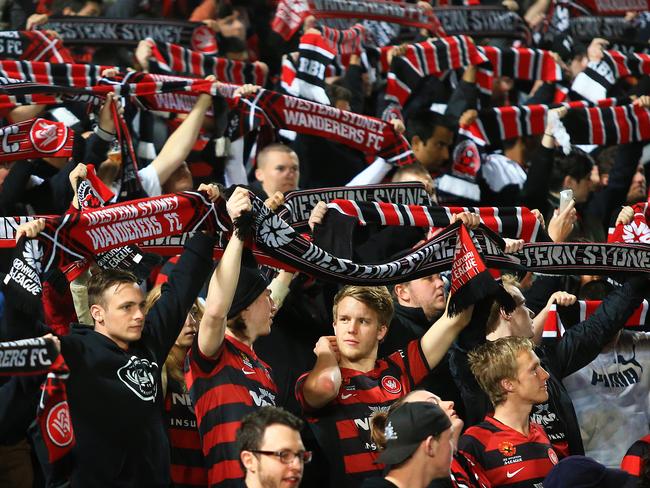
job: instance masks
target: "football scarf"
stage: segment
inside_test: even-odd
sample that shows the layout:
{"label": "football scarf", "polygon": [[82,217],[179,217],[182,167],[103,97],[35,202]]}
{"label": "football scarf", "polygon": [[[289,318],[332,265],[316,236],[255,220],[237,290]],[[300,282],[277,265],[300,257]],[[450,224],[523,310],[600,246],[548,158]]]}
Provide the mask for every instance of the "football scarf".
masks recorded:
{"label": "football scarf", "polygon": [[[200,193],[185,192],[116,205],[46,220],[46,229],[37,237],[45,249],[42,268],[46,270],[57,260],[63,264],[115,248],[151,239],[158,239],[195,231],[202,225],[212,230],[228,231],[230,223],[225,210],[225,202],[222,198],[213,205]],[[253,209],[249,220],[255,244],[264,254],[295,269],[327,281],[348,284],[388,284],[406,281],[450,269],[456,254],[460,221],[453,224],[396,259],[378,264],[359,264],[344,258],[339,258],[319,247],[298,232],[277,214],[269,210],[260,199],[251,194]],[[552,243],[527,243],[520,252],[507,255],[503,253],[505,242],[487,227],[473,230],[471,238],[489,268],[562,274],[604,274],[632,272],[650,272],[650,247],[644,244]]]}
{"label": "football scarf", "polygon": [[481,52],[470,38],[465,36],[451,36],[408,45],[406,52],[403,56],[397,56],[393,58],[388,76],[385,96],[386,100],[403,106],[422,78],[428,75],[439,76],[444,72],[472,65],[476,65],[486,62],[487,58]]}
{"label": "football scarf", "polygon": [[608,236],[608,242],[627,242],[650,243],[650,228],[647,224],[649,206],[648,202],[643,202],[632,206],[634,212],[633,220],[627,225],[619,224],[614,227],[609,229]]}
{"label": "football scarf", "polygon": [[259,63],[253,63],[231,60],[201,53],[175,44],[156,41],[152,51],[151,72],[175,73],[204,78],[209,75],[214,75],[220,81],[241,85],[249,83],[264,86],[266,82],[266,73],[261,67]]}
{"label": "football scarf", "polygon": [[483,46],[478,49],[488,58],[491,69],[480,67],[477,72],[477,86],[485,93],[492,93],[495,78],[506,76],[515,80],[533,81],[540,80],[547,82],[557,82],[563,80],[562,70],[549,51],[539,49],[521,48],[511,48],[501,49],[490,46]]}
{"label": "football scarf", "polygon": [[[94,260],[101,269],[120,269],[132,272],[141,282],[149,276],[152,265],[158,264],[159,260],[154,258],[150,255],[145,255],[136,245],[121,246],[94,256]],[[93,165],[87,165],[87,179],[80,182],[77,188],[77,196],[81,212],[101,207],[114,196],[111,192],[95,174]],[[89,267],[88,259],[73,263],[63,270],[70,283]]]}
{"label": "football scarf", "polygon": [[[572,144],[594,144],[605,145],[620,144],[648,140],[650,136],[650,111],[638,105],[605,106],[610,103],[616,103],[611,99],[600,100],[602,107],[589,107],[579,101],[566,104],[569,108],[567,115],[561,121],[570,135]],[[461,127],[460,132],[472,138],[479,144],[496,144],[500,141],[519,137],[543,134],[546,122],[546,114],[549,108],[545,105],[524,105],[493,108],[480,111],[478,120],[471,126]]]}
{"label": "football scarf", "polygon": [[320,136],[343,144],[368,154],[383,158],[389,164],[400,166],[413,163],[415,159],[408,143],[403,135],[397,133],[392,125],[375,118],[337,109],[333,107],[265,90],[261,90],[256,93],[240,98],[236,110],[231,112],[228,134],[232,141],[251,131],[265,126],[275,129],[285,129],[305,134]]}
{"label": "football scarf", "polygon": [[69,370],[60,353],[41,387],[42,393],[38,407],[36,416],[41,435],[47,449],[48,459],[51,469],[50,479],[67,479],[74,462],[70,452],[76,444],[67,397],[65,380],[69,377]]}
{"label": "football scarf", "polygon": [[336,55],[335,44],[329,41],[321,33],[310,33],[301,36],[299,46],[299,55],[296,70],[292,75],[290,80],[285,77],[288,71],[283,69],[283,76],[282,85],[288,94],[316,102],[329,105],[330,101],[325,90],[325,80],[327,67],[332,63]]}
{"label": "football scarf", "polygon": [[44,338],[39,338],[25,339],[14,341],[0,342],[0,376],[30,375],[34,375],[46,373],[51,370],[59,353],[52,339]]}
{"label": "football scarf", "polygon": [[344,30],[335,29],[330,27],[324,26],[319,27],[323,37],[325,39],[330,43],[334,45],[334,52],[340,55],[359,54],[362,48],[362,44],[364,40],[366,31],[363,26],[357,24],[348,29]]}
{"label": "football scarf", "polygon": [[487,298],[495,297],[501,302],[507,312],[511,313],[517,307],[513,299],[494,279],[486,267],[465,225],[459,225],[454,260],[451,270],[451,279],[450,294],[447,312],[449,316],[453,316],[472,305]]}
{"label": "football scarf", "polygon": [[501,7],[480,5],[460,6],[453,5],[441,7],[434,7],[434,12],[447,36],[466,35],[476,38],[494,37],[501,38],[514,38],[525,42],[525,44],[530,44],[530,31],[520,15]]}
{"label": "football scarf", "polygon": [[96,254],[143,241],[195,231],[202,227],[211,231],[228,229],[222,224],[223,216],[218,216],[216,208],[199,192],[182,192],[158,197],[141,199],[61,216],[54,219],[46,219],[46,228],[39,235],[37,240],[43,245],[44,252],[43,271],[48,271],[59,256],[59,266],[66,266],[74,261],[82,259],[93,259]]}
{"label": "football scarf", "polygon": [[[578,301],[574,304],[569,306],[557,306],[557,304],[552,304],[545,322],[543,332],[543,338],[548,339],[558,339],[562,337],[568,328],[585,320],[591,316],[597,309],[601,305],[602,301]],[[650,318],[648,314],[649,304],[647,300],[643,300],[642,304],[635,310],[625,323],[625,328],[638,331],[650,331]]]}
{"label": "football scarf", "polygon": [[312,210],[319,201],[329,203],[335,200],[351,200],[359,202],[379,202],[409,205],[430,205],[431,201],[429,196],[421,183],[391,183],[384,184],[328,188],[292,191],[285,195],[285,203],[277,213],[282,219],[288,222],[295,228],[306,228]]}
{"label": "football scarf", "polygon": [[202,23],[163,19],[126,19],[73,16],[51,17],[46,24],[38,28],[42,30],[55,30],[67,45],[99,46],[106,45],[136,46],[141,40],[150,38],[156,41],[178,44],[185,46],[205,54],[217,54],[217,44],[215,33]]}
{"label": "football scarf", "polygon": [[26,313],[33,313],[33,311],[39,309],[43,287],[41,279],[42,265],[41,260],[43,256],[43,247],[38,239],[28,239],[21,237],[13,251],[10,269],[4,279],[4,286],[8,287],[14,296],[20,296],[21,300],[13,304]]}
{"label": "football scarf", "polygon": [[0,162],[10,162],[28,159],[51,157],[71,157],[73,153],[74,137],[74,131],[61,122],[55,122],[40,118],[35,118],[0,128],[0,136],[2,151],[0,151]]}
{"label": "football scarf", "polygon": [[102,79],[101,73],[107,69],[113,69],[116,67],[110,66],[84,64],[51,63],[35,61],[0,60],[0,77],[50,85],[61,85],[82,88],[99,84]]}
{"label": "football scarf", "polygon": [[349,216],[355,217],[360,225],[377,224],[388,226],[411,226],[444,228],[450,225],[452,215],[467,211],[477,214],[481,217],[481,223],[494,232],[505,237],[516,239],[523,239],[527,242],[533,242],[537,240],[538,234],[541,230],[539,222],[533,213],[525,207],[448,207],[411,205],[383,202],[356,201],[336,199],[328,203],[328,208]]}
{"label": "football scarf", "polygon": [[4,31],[0,33],[0,58],[6,59],[25,60],[59,63],[73,63],[73,59],[71,54],[63,45],[62,40],[48,34],[40,31]]}
{"label": "football scarf", "polygon": [[445,34],[432,10],[422,8],[414,4],[384,0],[279,0],[274,19],[271,25],[272,29],[287,41],[297,32],[305,18],[310,14],[320,19],[351,19],[351,24],[357,19],[371,20],[413,27],[430,29],[434,34],[440,36]]}

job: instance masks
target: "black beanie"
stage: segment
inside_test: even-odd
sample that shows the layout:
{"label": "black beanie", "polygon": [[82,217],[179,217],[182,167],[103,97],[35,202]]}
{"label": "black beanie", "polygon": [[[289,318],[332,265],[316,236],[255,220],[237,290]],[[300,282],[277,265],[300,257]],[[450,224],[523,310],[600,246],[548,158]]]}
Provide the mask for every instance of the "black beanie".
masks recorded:
{"label": "black beanie", "polygon": [[233,301],[227,316],[228,320],[234,317],[256,300],[266,289],[269,283],[259,269],[246,266],[242,264],[238,282]]}

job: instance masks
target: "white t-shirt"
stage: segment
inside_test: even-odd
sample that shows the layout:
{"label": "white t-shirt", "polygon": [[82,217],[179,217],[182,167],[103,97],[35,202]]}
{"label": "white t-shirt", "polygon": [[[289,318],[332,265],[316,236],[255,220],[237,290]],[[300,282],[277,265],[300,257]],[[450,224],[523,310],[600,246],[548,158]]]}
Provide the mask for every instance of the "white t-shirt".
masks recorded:
{"label": "white t-shirt", "polygon": [[[162,192],[161,184],[154,166],[150,164],[144,168],[138,170],[138,175],[142,186],[145,192],[151,197],[160,196]],[[116,195],[119,194],[121,187],[121,181],[117,178],[110,186],[111,191]]]}

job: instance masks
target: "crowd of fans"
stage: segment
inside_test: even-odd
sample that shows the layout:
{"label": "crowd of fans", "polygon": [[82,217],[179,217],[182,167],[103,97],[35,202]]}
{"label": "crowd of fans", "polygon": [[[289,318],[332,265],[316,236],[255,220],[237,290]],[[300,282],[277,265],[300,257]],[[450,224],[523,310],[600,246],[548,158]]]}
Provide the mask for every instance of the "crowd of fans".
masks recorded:
{"label": "crowd of fans", "polygon": [[[0,0],[0,271],[0,486],[15,487],[453,487],[650,487],[650,285],[647,166],[650,161],[650,4],[629,12],[630,4],[540,0],[331,2],[278,0]],[[410,269],[418,252],[428,249],[427,268]],[[451,14],[476,20],[463,28],[449,21]],[[382,273],[359,272],[385,262]],[[497,20],[487,28],[479,24],[490,16]]]}

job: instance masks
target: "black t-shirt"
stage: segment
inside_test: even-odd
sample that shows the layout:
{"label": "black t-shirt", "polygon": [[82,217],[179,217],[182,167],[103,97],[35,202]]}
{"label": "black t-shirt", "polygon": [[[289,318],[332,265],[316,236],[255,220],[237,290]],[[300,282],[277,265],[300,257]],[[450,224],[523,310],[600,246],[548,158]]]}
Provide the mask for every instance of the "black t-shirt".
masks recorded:
{"label": "black t-shirt", "polygon": [[361,486],[361,488],[397,488],[397,485],[389,481],[384,478],[372,477],[374,478],[369,478],[365,480]]}

